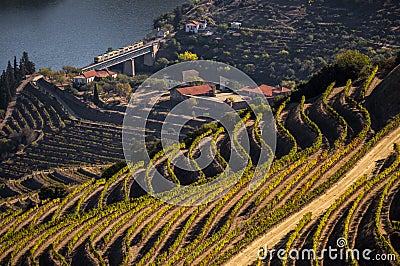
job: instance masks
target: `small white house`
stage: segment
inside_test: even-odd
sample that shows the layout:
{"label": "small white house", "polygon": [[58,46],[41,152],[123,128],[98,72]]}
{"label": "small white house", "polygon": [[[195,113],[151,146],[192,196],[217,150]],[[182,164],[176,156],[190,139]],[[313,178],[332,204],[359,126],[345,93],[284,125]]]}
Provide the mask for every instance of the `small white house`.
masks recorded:
{"label": "small white house", "polygon": [[234,29],[240,29],[240,28],[242,24],[241,22],[232,22],[231,24],[231,28]]}
{"label": "small white house", "polygon": [[169,30],[165,29],[158,29],[157,33],[157,37],[162,38],[168,37],[166,36],[169,35],[170,31],[169,33]]}
{"label": "small white house", "polygon": [[198,21],[192,20],[194,21],[189,21],[185,26],[185,32],[188,33],[193,33],[197,34],[199,31],[200,30],[205,30],[207,27],[207,22],[205,21]]}
{"label": "small white house", "polygon": [[80,75],[78,76],[73,77],[73,83],[78,84],[86,84],[94,80],[94,77],[93,80],[90,80],[86,78],[82,75]]}

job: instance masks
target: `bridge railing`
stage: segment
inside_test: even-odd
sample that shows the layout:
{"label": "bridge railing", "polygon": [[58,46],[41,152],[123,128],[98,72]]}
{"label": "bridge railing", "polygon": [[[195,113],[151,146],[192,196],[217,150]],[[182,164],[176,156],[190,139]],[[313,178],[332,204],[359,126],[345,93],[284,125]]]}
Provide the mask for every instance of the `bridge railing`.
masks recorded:
{"label": "bridge railing", "polygon": [[82,68],[83,73],[84,72],[92,70],[99,70],[119,64],[131,59],[134,58],[138,57],[151,52],[153,51],[153,43],[149,44],[141,47],[140,48],[117,56],[102,62],[93,64],[86,67]]}

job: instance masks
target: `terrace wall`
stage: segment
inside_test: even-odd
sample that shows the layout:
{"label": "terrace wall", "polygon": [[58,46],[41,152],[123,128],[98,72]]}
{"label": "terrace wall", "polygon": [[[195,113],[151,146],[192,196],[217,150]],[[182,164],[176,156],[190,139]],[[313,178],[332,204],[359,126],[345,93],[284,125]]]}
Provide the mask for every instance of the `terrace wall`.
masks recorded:
{"label": "terrace wall", "polygon": [[45,79],[41,78],[36,83],[41,90],[46,93],[50,93],[59,97],[71,110],[75,115],[82,119],[94,121],[101,122],[111,123],[121,125],[123,121],[124,114],[120,112],[114,111],[107,111],[94,109],[88,106],[83,102],[73,95],[66,91],[60,89],[56,86],[46,81]]}

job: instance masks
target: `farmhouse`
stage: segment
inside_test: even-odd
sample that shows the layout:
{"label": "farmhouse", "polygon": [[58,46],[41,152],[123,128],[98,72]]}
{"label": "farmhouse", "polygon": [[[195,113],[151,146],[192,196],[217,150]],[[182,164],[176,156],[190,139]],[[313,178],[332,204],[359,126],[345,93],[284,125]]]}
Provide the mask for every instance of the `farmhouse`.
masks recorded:
{"label": "farmhouse", "polygon": [[178,102],[183,101],[191,97],[192,96],[209,96],[214,97],[215,95],[215,89],[210,86],[211,85],[205,84],[204,85],[194,86],[179,88],[175,88],[170,91],[170,97],[172,101],[176,101]]}
{"label": "farmhouse", "polygon": [[207,27],[207,22],[205,21],[198,21],[194,20],[186,23],[185,28],[185,32],[188,33],[193,33],[197,34],[199,31],[200,30],[205,30]]}
{"label": "farmhouse", "polygon": [[228,105],[235,109],[243,109],[248,107],[248,103],[258,97],[263,96],[270,100],[274,99],[277,96],[286,95],[292,91],[287,88],[281,87],[279,88],[266,85],[262,85],[258,87],[253,88],[249,87],[244,87],[238,91],[240,95],[233,92],[222,92],[217,88],[208,84],[204,84],[204,85],[175,88],[170,90],[170,97],[171,101],[177,102],[181,102],[187,99],[192,98],[201,98],[210,102],[219,103],[223,102]]}
{"label": "farmhouse", "polygon": [[84,72],[80,75],[73,77],[73,83],[78,84],[85,84],[111,76],[111,77],[116,78],[118,73],[110,71],[106,69],[107,70],[89,70],[91,71]]}
{"label": "farmhouse", "polygon": [[257,88],[244,87],[238,91],[242,92],[242,93],[251,97],[256,97],[262,95],[263,95],[268,99],[272,99],[277,96],[282,95],[286,95],[290,93],[291,91],[290,89],[283,87],[278,88],[266,85],[263,84]]}

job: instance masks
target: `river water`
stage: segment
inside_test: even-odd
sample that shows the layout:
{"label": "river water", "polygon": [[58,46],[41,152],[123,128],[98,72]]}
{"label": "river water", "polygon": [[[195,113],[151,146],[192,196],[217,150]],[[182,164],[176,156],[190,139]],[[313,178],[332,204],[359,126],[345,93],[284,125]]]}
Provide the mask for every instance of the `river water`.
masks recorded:
{"label": "river water", "polygon": [[154,18],[161,14],[169,11],[179,4],[185,2],[182,0],[95,0],[2,0],[0,10],[0,69],[4,69],[8,60],[12,60],[15,54],[19,59],[23,51],[27,51],[38,68],[50,67],[54,70],[59,69],[64,65],[70,65],[78,67],[82,67],[92,63],[94,56],[103,52],[109,47],[118,48],[143,38],[152,27]]}

